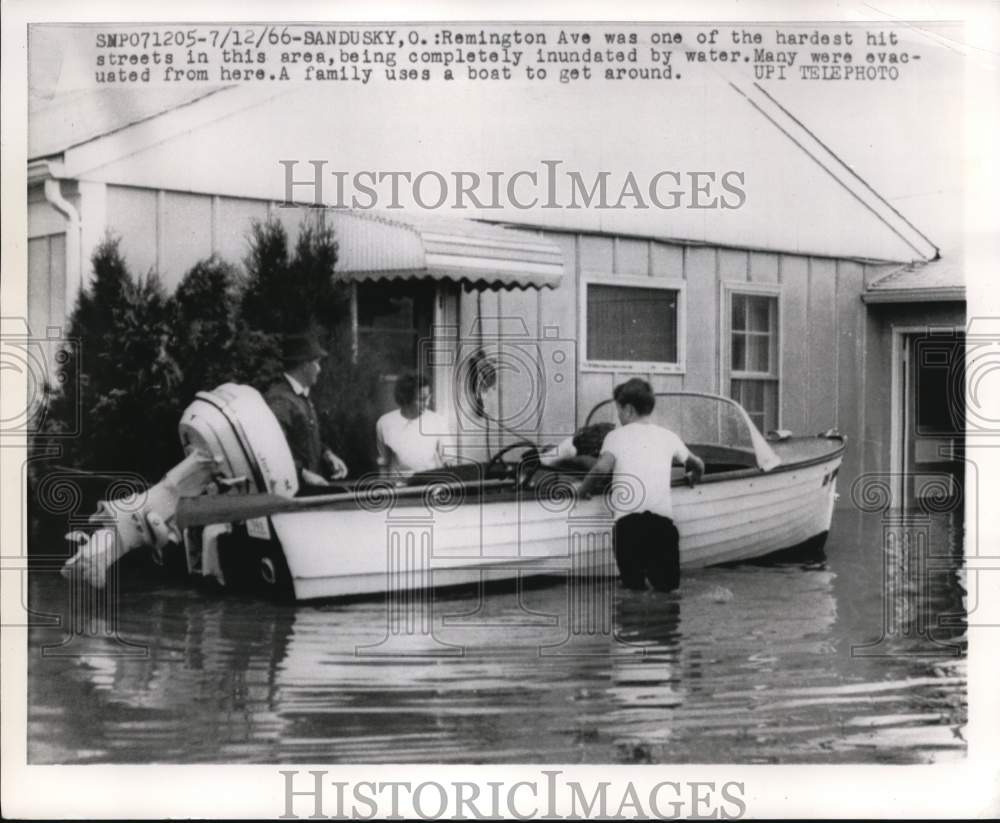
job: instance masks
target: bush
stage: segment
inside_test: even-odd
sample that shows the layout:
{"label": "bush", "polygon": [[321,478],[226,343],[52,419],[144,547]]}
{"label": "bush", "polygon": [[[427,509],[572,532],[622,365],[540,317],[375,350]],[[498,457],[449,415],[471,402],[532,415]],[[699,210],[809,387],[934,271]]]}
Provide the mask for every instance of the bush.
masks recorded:
{"label": "bush", "polygon": [[262,390],[273,379],[281,374],[280,335],[248,327],[241,315],[240,305],[243,283],[239,271],[232,265],[214,256],[196,264],[185,276],[172,297],[170,311],[170,353],[181,366],[182,376],[179,398],[182,410],[199,391],[209,390],[226,382],[246,383]]}
{"label": "bush", "polygon": [[[287,233],[276,220],[252,224],[244,273],[215,256],[197,263],[185,276],[173,296],[167,297],[156,274],[133,278],[120,252],[118,239],[108,236],[92,256],[94,275],[91,285],[80,293],[70,321],[69,336],[81,340],[80,359],[69,367],[79,369],[79,380],[71,373],[66,385],[79,384],[83,428],[79,437],[65,442],[62,463],[90,471],[134,471],[153,482],[182,457],[176,428],[181,415],[196,393],[226,382],[246,383],[262,391],[282,374],[281,335],[312,329],[330,352],[313,395],[326,442],[347,462],[354,477],[374,468],[375,398],[379,371],[371,357],[353,357],[350,325],[350,286],[334,277],[338,249],[332,229],[320,217],[304,220],[293,252],[289,254]],[[56,394],[50,407],[45,434],[65,431],[74,414],[73,399]]]}
{"label": "bush", "polygon": [[317,410],[325,443],[345,460],[353,477],[374,469],[374,400],[379,372],[368,358],[354,358],[350,325],[350,285],[333,277],[337,258],[337,246],[332,228],[323,222],[320,215],[302,222],[293,254],[289,254],[287,233],[277,221],[252,224],[242,290],[240,319],[248,332],[241,342],[245,350],[238,359],[245,364],[257,359],[256,371],[243,380],[263,391],[270,382],[281,378],[280,339],[283,333],[314,332],[329,353],[312,396]]}
{"label": "bush", "polygon": [[330,354],[323,362],[320,377],[313,391],[314,402],[320,421],[324,442],[347,463],[351,476],[356,477],[375,470],[375,425],[378,414],[375,403],[380,371],[374,357],[360,353],[356,360],[352,357],[352,341],[349,327],[332,330],[323,344]]}
{"label": "bush", "polygon": [[245,261],[246,274],[241,285],[240,314],[242,322],[249,328],[272,334],[296,333],[309,329],[331,330],[348,321],[350,293],[345,283],[335,282],[333,274],[337,258],[337,246],[332,228],[324,223],[320,215],[303,221],[293,255],[289,256],[287,232],[277,220],[255,221],[251,227],[249,239],[250,249]]}
{"label": "bush", "polygon": [[232,376],[237,323],[236,301],[236,270],[230,265],[214,256],[196,264],[185,276],[172,298],[170,309],[170,351],[175,360],[182,365],[180,396],[187,403],[199,391],[226,382]]}
{"label": "bush", "polygon": [[94,276],[90,289],[81,291],[69,324],[69,337],[80,340],[79,359],[68,362],[66,385],[77,386],[77,396],[55,395],[41,437],[65,431],[77,413],[73,405],[79,403],[81,430],[79,437],[59,441],[63,448],[62,461],[92,471],[133,471],[154,480],[182,455],[176,436],[178,388],[181,382],[181,370],[169,351],[168,299],[156,274],[137,279],[131,277],[119,250],[119,240],[108,236],[92,256]]}

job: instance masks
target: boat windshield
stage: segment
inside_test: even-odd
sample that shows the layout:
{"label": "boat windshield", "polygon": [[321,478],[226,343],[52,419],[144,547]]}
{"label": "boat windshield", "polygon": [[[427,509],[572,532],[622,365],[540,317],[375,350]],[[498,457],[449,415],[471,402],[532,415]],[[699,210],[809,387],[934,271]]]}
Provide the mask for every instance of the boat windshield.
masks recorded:
{"label": "boat windshield", "polygon": [[[712,462],[730,463],[743,461],[766,472],[779,465],[781,461],[752,422],[744,409],[731,399],[712,394],[689,392],[656,393],[656,404],[651,416],[654,422],[674,432],[711,467]],[[588,415],[587,424],[608,422],[618,424],[617,407],[611,399],[597,405]]]}

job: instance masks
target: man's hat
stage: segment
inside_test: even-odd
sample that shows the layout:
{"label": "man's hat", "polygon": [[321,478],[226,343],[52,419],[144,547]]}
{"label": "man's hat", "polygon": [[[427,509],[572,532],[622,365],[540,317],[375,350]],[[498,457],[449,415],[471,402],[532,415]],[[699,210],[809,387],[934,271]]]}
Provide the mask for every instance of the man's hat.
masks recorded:
{"label": "man's hat", "polygon": [[288,366],[319,359],[326,357],[328,352],[321,347],[313,335],[309,334],[289,334],[284,336],[282,343],[282,357],[284,364]]}

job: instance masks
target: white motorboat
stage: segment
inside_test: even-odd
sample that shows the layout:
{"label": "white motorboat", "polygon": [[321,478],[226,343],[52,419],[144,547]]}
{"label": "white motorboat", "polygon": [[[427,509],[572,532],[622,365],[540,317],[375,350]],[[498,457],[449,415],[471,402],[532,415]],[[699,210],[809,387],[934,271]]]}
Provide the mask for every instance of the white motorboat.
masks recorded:
{"label": "white motorboat", "polygon": [[[526,440],[510,444],[485,464],[467,464],[408,479],[404,486],[373,476],[329,487],[319,496],[299,496],[294,467],[281,430],[259,393],[250,387],[227,384],[199,394],[183,415],[179,430],[188,457],[147,494],[101,504],[102,527],[88,537],[65,569],[102,586],[107,568],[129,550],[182,543],[190,575],[213,578],[228,587],[270,590],[279,597],[299,600],[392,594],[539,575],[557,575],[587,581],[615,574],[608,494],[634,499],[643,489],[625,481],[586,501],[574,492],[581,468],[573,463],[540,465],[537,448]],[[794,437],[782,432],[766,440],[739,405],[727,398],[699,392],[658,393],[654,419],[674,431],[706,462],[706,474],[697,486],[688,484],[680,467],[675,467],[674,518],[679,531],[682,569],[745,560],[805,546],[821,547],[830,528],[838,471],[846,445],[835,431],[812,437]],[[593,409],[586,423],[613,422],[615,405],[610,400]]]}

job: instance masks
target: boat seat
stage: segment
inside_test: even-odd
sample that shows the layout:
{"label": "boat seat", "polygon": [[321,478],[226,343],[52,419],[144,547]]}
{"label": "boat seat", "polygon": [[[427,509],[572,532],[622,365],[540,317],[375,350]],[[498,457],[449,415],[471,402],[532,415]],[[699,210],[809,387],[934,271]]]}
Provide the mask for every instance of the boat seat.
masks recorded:
{"label": "boat seat", "polygon": [[580,455],[573,457],[561,458],[550,466],[546,467],[559,473],[577,476],[585,475],[597,463],[597,458],[586,455]]}
{"label": "boat seat", "polygon": [[425,471],[415,473],[406,479],[406,486],[416,486],[437,483],[453,483],[457,482],[476,483],[484,479],[485,466],[478,463],[460,463],[444,468]]}
{"label": "boat seat", "polygon": [[705,462],[705,474],[716,474],[731,471],[743,470],[757,467],[756,455],[751,449],[730,447],[713,444],[689,444],[689,449]]}

